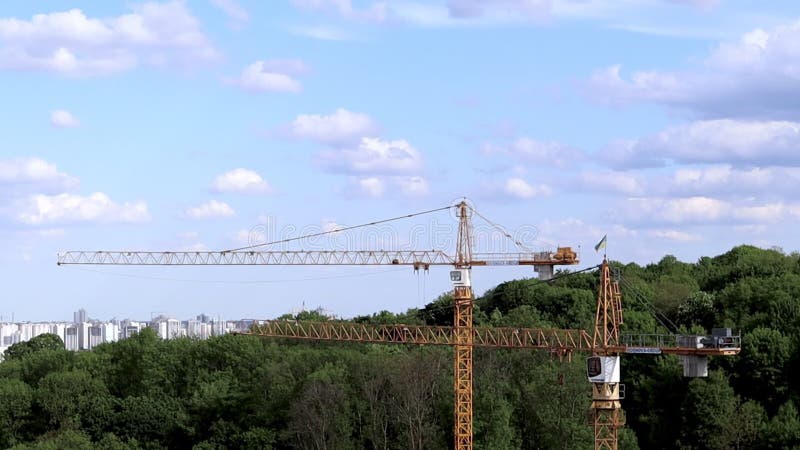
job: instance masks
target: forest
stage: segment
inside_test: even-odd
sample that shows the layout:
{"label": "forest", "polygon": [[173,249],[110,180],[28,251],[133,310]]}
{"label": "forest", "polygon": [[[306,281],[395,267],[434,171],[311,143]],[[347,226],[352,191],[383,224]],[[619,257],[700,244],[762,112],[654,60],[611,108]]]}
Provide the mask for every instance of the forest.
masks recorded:
{"label": "forest", "polygon": [[[299,342],[227,334],[206,340],[187,339],[161,340],[149,328],[131,338],[83,352],[68,352],[56,335],[44,335],[8,348],[0,365],[0,447],[18,449],[400,449],[448,449],[452,444],[452,349],[447,347]],[[800,377],[790,375],[800,372],[800,254],[740,245],[721,255],[687,263],[670,256],[645,266],[612,262],[613,270],[620,277],[625,315],[623,333],[709,333],[712,327],[729,327],[742,335],[742,352],[736,357],[711,359],[708,378],[684,379],[678,357],[663,355],[622,355],[622,377],[628,392],[623,404],[628,423],[621,433],[620,449],[800,449]],[[568,363],[536,350],[475,349],[475,449],[592,449],[592,431],[587,424],[590,391],[581,354]],[[596,271],[577,273],[561,272],[551,283],[526,278],[502,283],[476,299],[475,325],[592,329],[598,279]],[[452,297],[445,293],[424,307],[397,314],[384,311],[352,319],[359,322],[452,325]],[[330,320],[312,310],[281,319],[315,321]]]}

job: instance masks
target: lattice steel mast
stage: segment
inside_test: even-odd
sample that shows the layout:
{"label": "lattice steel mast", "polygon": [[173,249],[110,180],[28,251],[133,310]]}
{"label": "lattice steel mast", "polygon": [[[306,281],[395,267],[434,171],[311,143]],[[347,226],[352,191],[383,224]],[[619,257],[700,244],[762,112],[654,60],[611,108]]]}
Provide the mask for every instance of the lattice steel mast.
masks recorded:
{"label": "lattice steel mast", "polygon": [[609,263],[604,259],[601,265],[594,331],[592,342],[594,358],[590,358],[588,364],[588,373],[592,387],[592,402],[590,412],[590,423],[594,431],[595,450],[618,450],[618,430],[626,423],[621,404],[623,386],[620,382],[620,359],[618,349],[620,345],[620,326],[623,322],[620,290],[618,282],[611,280]]}
{"label": "lattice steel mast", "polygon": [[455,270],[451,274],[451,279],[454,283],[454,333],[455,337],[454,360],[454,390],[455,394],[454,411],[454,436],[456,450],[472,450],[473,434],[473,294],[471,284],[472,234],[472,228],[469,211],[466,202],[462,202],[457,205],[459,222]]}

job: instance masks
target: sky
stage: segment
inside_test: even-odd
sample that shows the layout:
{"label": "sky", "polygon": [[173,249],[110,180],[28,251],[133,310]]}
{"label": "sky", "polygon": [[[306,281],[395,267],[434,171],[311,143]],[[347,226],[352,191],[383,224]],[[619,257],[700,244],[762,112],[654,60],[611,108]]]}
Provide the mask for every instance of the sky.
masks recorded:
{"label": "sky", "polygon": [[[1,320],[67,320],[82,306],[92,318],[147,319],[159,313],[185,319],[203,313],[230,319],[263,318],[319,307],[343,317],[422,306],[450,288],[446,267],[423,273],[396,267],[202,267],[56,266],[56,254],[69,250],[222,250],[285,239],[445,207],[466,198],[475,209],[475,246],[478,251],[509,252],[570,246],[580,250],[581,269],[602,261],[592,247],[606,234],[609,259],[647,264],[670,254],[689,262],[745,244],[796,252],[800,202],[800,3],[795,1],[703,0],[272,0],[268,2],[236,0],[124,2],[6,0],[0,8],[0,265],[4,287],[0,303]],[[447,210],[365,228],[266,247],[274,250],[453,249],[457,223]],[[535,276],[530,267],[474,269],[473,282],[477,295],[505,280]]]}

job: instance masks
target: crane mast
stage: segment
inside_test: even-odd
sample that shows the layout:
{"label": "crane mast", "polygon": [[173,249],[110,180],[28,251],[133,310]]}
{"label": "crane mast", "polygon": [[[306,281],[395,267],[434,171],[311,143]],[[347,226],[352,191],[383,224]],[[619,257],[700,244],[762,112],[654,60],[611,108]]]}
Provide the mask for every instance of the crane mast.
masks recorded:
{"label": "crane mast", "polygon": [[457,206],[459,221],[455,270],[451,272],[451,280],[453,284],[455,352],[454,359],[454,390],[455,394],[454,411],[454,437],[456,450],[472,450],[473,434],[473,346],[473,293],[471,285],[472,235],[470,217],[466,202],[462,202]]}
{"label": "crane mast", "polygon": [[604,259],[600,268],[600,281],[596,306],[595,326],[592,341],[593,356],[587,360],[587,374],[592,386],[592,403],[590,409],[590,423],[594,431],[595,450],[618,450],[618,431],[626,422],[622,411],[621,400],[624,395],[624,386],[620,382],[620,358],[618,349],[620,345],[620,326],[623,322],[621,299],[619,284],[611,279],[608,261]]}

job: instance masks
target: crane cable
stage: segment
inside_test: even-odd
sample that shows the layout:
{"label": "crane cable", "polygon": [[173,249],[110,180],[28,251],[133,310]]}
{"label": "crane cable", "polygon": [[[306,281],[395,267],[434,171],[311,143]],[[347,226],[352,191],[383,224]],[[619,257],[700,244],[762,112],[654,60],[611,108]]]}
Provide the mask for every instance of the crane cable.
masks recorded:
{"label": "crane cable", "polygon": [[432,213],[451,209],[455,207],[451,205],[449,206],[443,207],[415,213],[377,221],[325,231],[281,240],[268,242],[246,246],[232,249],[224,250],[220,253],[236,252],[266,246],[285,243],[300,240],[327,235],[380,224],[399,220]]}
{"label": "crane cable", "polygon": [[[578,271],[570,272],[563,272],[547,280],[542,280],[538,279],[533,281],[532,286],[536,286],[540,284],[548,284],[554,281],[560,280],[560,279],[597,269],[601,267],[600,265],[596,265]],[[427,312],[436,312],[440,311],[454,308],[453,303],[448,305],[444,305],[429,309],[422,308]]]}
{"label": "crane cable", "polygon": [[512,241],[516,245],[526,251],[532,253],[533,249],[529,248],[518,240],[514,239],[511,234],[507,232],[507,230],[498,224],[490,220],[479,212],[474,208],[470,205],[467,207],[476,215],[482,219],[486,222],[491,226],[498,230],[502,235]]}
{"label": "crane cable", "polygon": [[620,276],[620,281],[622,282],[623,286],[627,288],[630,293],[652,313],[657,321],[669,332],[673,334],[677,334],[678,328],[676,324],[670,320],[668,316],[662,312],[629,282],[624,278]]}

